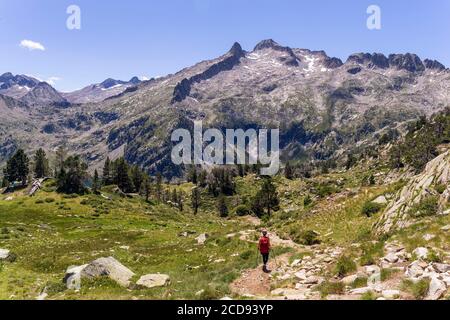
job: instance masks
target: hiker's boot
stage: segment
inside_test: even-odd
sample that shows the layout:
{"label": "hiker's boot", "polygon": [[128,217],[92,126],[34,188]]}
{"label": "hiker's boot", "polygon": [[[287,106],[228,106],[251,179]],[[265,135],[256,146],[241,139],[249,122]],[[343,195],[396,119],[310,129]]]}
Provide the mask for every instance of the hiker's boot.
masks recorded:
{"label": "hiker's boot", "polygon": [[267,266],[265,265],[264,264],[262,269],[264,273],[267,273]]}

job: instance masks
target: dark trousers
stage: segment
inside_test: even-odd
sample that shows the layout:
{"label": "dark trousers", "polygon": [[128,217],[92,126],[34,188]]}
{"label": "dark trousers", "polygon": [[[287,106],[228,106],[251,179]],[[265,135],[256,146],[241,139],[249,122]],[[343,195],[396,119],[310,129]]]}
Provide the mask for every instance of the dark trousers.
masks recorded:
{"label": "dark trousers", "polygon": [[263,264],[266,265],[267,265],[267,264],[269,260],[269,253],[262,253],[263,260]]}

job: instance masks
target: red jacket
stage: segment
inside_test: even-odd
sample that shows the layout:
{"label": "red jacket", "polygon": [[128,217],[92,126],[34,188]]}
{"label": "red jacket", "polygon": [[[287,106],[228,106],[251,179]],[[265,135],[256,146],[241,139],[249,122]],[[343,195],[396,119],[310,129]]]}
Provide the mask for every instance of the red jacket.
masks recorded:
{"label": "red jacket", "polygon": [[269,237],[265,236],[267,237],[261,237],[260,241],[259,239],[259,243],[258,247],[262,255],[263,254],[267,254],[270,252],[271,244],[270,246],[270,241]]}

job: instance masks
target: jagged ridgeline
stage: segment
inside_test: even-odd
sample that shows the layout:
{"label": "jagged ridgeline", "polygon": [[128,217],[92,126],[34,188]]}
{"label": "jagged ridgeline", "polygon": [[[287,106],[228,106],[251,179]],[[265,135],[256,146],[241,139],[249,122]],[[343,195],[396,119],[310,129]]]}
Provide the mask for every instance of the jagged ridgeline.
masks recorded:
{"label": "jagged ridgeline", "polygon": [[170,138],[172,131],[179,128],[191,128],[194,121],[202,120],[204,128],[233,129],[264,128],[281,130],[282,161],[344,161],[349,153],[361,152],[378,144],[381,137],[394,133],[400,135],[405,132],[405,123],[432,115],[448,106],[450,87],[450,72],[439,62],[432,60],[422,60],[415,54],[394,54],[390,55],[362,53],[353,54],[344,62],[321,51],[285,47],[272,40],[264,40],[247,52],[237,43],[223,56],[202,62],[165,77],[143,81],[135,77],[128,81],[110,79],[71,93],[59,93],[48,84],[26,76],[17,76],[7,73],[0,77],[0,109],[2,116],[0,127],[0,161],[4,163],[20,146],[32,153],[40,147],[50,152],[64,143],[73,153],[81,155],[93,167],[100,167],[107,157],[116,158],[123,155],[128,162],[141,166],[150,173],[161,172],[168,178],[183,175],[183,168],[173,166],[170,160],[172,145]]}

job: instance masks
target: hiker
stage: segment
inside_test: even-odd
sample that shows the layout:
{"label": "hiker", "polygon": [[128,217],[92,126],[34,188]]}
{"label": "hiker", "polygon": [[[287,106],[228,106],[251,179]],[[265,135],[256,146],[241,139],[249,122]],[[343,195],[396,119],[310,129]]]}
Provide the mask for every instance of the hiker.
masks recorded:
{"label": "hiker", "polygon": [[270,241],[267,230],[263,230],[262,232],[262,236],[259,241],[258,246],[258,248],[262,256],[263,260],[263,271],[267,273],[269,270],[268,271],[267,266],[269,259],[270,250],[271,248]]}

